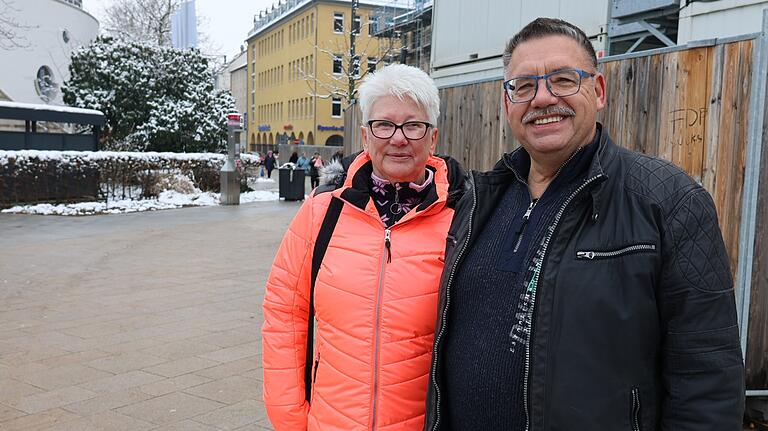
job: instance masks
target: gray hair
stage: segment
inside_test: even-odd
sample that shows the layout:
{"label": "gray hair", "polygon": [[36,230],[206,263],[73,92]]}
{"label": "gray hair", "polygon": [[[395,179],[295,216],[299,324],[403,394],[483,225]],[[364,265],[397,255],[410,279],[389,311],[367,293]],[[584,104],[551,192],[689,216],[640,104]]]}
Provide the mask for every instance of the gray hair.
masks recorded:
{"label": "gray hair", "polygon": [[580,45],[595,69],[597,68],[597,58],[594,48],[585,33],[578,27],[564,20],[553,18],[544,18],[540,17],[529,23],[508,41],[503,56],[503,63],[505,71],[507,69],[514,51],[521,43],[534,39],[550,36],[565,36],[574,40]]}
{"label": "gray hair", "polygon": [[359,89],[359,98],[362,114],[363,124],[367,124],[373,106],[380,97],[394,96],[401,100],[405,97],[409,97],[426,111],[430,123],[436,125],[440,110],[439,101],[439,92],[433,80],[423,71],[415,67],[402,64],[391,64],[365,77]]}

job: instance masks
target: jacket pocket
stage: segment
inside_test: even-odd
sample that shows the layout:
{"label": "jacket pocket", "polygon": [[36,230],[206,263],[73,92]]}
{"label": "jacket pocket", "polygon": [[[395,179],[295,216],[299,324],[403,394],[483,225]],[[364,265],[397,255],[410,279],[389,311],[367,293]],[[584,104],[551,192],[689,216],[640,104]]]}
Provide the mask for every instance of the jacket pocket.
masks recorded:
{"label": "jacket pocket", "polygon": [[445,259],[448,254],[457,244],[457,239],[453,234],[449,233],[448,232],[446,239],[446,244],[445,249],[443,255],[438,258],[441,263],[445,263]]}
{"label": "jacket pocket", "polygon": [[319,350],[314,361],[314,367],[312,381],[314,387],[317,378],[317,374],[320,362],[320,355]]}
{"label": "jacket pocket", "polygon": [[580,250],[576,252],[576,259],[583,260],[590,260],[609,259],[635,253],[650,252],[656,251],[656,244],[640,243],[616,249],[608,250]]}
{"label": "jacket pocket", "polygon": [[641,407],[640,392],[638,388],[633,388],[631,391],[631,402],[630,417],[631,431],[641,431]]}
{"label": "jacket pocket", "polygon": [[319,350],[315,357],[313,365],[311,388],[311,393],[310,398],[313,402],[315,399],[316,386],[317,374],[318,370],[320,361],[320,355]]}

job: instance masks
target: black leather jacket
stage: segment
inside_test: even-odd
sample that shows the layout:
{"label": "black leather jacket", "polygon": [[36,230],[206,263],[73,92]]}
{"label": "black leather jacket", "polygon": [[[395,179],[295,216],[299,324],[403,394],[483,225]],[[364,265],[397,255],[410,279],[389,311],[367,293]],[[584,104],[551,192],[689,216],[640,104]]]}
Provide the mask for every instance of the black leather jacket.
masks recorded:
{"label": "black leather jacket", "polygon": [[[525,396],[529,431],[685,430],[740,431],[744,405],[744,371],[729,262],[718,225],[714,204],[708,192],[672,163],[619,148],[604,130],[586,179],[560,210],[548,240],[534,299],[532,339],[526,353]],[[425,430],[441,430],[441,354],[451,312],[451,286],[469,247],[507,189],[516,179],[506,155],[491,172],[470,174],[469,189],[458,203],[449,234],[441,288],[432,368],[428,390]]]}

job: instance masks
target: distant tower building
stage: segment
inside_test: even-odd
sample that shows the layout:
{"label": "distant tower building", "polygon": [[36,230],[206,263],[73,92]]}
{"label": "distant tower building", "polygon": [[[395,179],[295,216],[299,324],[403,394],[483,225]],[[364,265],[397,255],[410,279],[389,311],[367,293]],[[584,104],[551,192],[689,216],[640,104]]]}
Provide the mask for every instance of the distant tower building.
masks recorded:
{"label": "distant tower building", "polygon": [[171,22],[172,44],[175,48],[182,49],[196,48],[198,43],[196,14],[195,9],[195,0],[189,0],[181,4],[179,10],[172,15]]}

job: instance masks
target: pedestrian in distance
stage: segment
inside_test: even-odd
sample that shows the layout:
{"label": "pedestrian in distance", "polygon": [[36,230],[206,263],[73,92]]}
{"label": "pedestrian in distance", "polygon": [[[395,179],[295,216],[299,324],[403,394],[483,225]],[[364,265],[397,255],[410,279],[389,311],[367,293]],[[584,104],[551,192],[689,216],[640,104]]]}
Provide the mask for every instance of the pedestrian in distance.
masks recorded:
{"label": "pedestrian in distance", "polygon": [[264,160],[264,165],[266,169],[268,178],[271,178],[271,173],[274,169],[276,165],[277,161],[272,151],[271,150],[267,152],[267,155]]}
{"label": "pedestrian in distance", "polygon": [[503,156],[491,172],[469,174],[469,189],[457,205],[448,237],[429,389],[426,430],[592,431],[601,430],[658,430],[741,431],[744,402],[744,371],[730,267],[712,198],[696,181],[670,162],[624,149],[613,142],[608,130],[596,121],[597,113],[606,105],[606,78],[598,71],[595,51],[582,29],[559,19],[539,18],[528,24],[508,42],[503,57],[504,71],[503,94],[506,119],[521,148]]}
{"label": "pedestrian in distance", "polygon": [[[452,217],[454,197],[463,190],[464,174],[457,162],[433,155],[438,137],[439,96],[434,82],[421,69],[399,64],[386,67],[366,77],[359,90],[363,123],[361,130],[364,151],[343,161],[347,170],[339,169],[334,182],[322,185],[311,193],[292,221],[278,251],[268,279],[264,301],[263,351],[264,401],[270,419],[276,431],[378,429],[394,431],[415,431],[423,429],[427,382],[437,306],[437,291],[443,264],[446,233]],[[313,347],[313,314],[317,320],[317,344]]]}
{"label": "pedestrian in distance", "polygon": [[310,162],[309,171],[311,188],[314,189],[319,186],[320,171],[324,166],[325,164],[319,152],[315,152]]}
{"label": "pedestrian in distance", "polygon": [[301,169],[305,171],[305,173],[309,173],[310,160],[306,157],[306,153],[302,152],[300,156],[298,158],[296,162],[296,165],[297,169]]}
{"label": "pedestrian in distance", "polygon": [[289,158],[289,163],[297,164],[299,156],[298,157],[298,152],[294,151]]}

